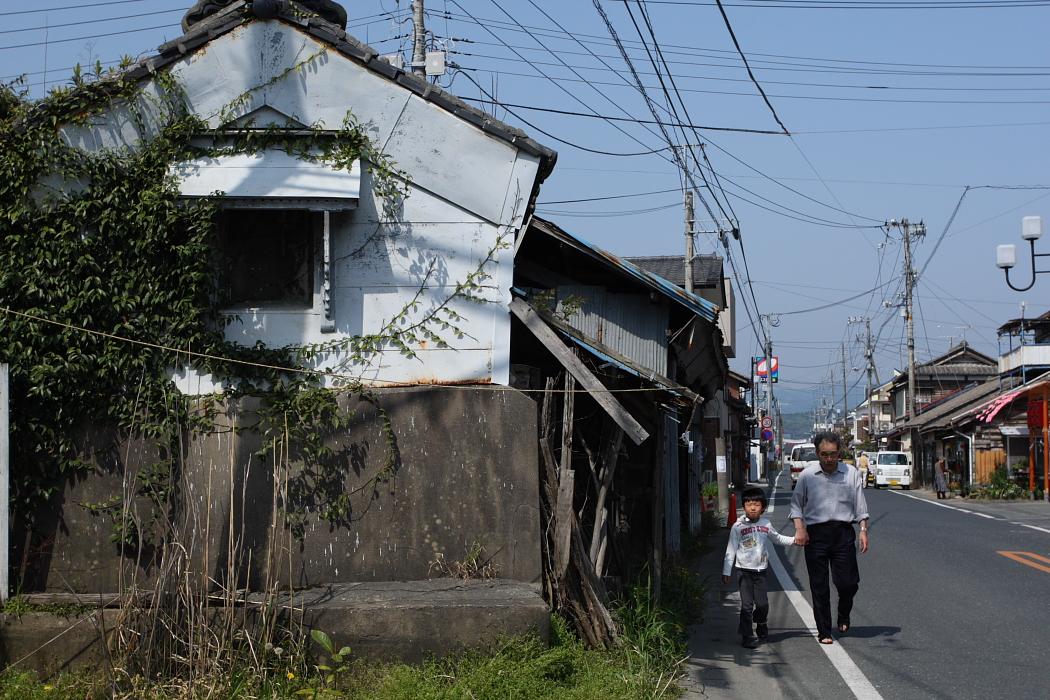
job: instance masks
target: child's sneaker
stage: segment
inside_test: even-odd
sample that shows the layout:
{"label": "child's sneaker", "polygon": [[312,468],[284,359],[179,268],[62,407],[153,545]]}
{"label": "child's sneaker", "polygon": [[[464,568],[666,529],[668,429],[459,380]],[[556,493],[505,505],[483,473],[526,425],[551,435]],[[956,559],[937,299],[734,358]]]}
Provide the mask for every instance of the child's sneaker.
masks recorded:
{"label": "child's sneaker", "polygon": [[756,626],[757,638],[760,643],[764,643],[768,641],[768,624],[757,624]]}
{"label": "child's sneaker", "polygon": [[757,648],[759,645],[759,639],[753,636],[747,636],[742,638],[742,645],[744,648],[753,649]]}

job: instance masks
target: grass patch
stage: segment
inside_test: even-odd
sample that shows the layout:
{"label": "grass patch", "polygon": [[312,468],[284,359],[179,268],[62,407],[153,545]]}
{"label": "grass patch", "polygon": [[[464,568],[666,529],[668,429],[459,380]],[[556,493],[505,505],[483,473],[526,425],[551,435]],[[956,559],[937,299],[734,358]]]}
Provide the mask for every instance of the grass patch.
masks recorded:
{"label": "grass patch", "polygon": [[551,645],[547,645],[535,634],[504,639],[484,651],[476,650],[420,664],[378,664],[356,659],[333,683],[325,671],[274,670],[265,677],[249,670],[190,686],[177,682],[152,682],[139,678],[111,678],[101,672],[65,673],[42,682],[31,672],[6,671],[0,675],[0,700],[154,698],[160,700],[198,698],[295,698],[383,700],[476,700],[493,699],[608,700],[674,697],[679,693],[675,681],[683,647],[675,639],[675,626],[663,622],[656,609],[638,599],[617,611],[624,627],[623,645],[613,650],[589,650],[574,636],[562,618],[553,615]]}
{"label": "grass patch", "polygon": [[75,618],[98,609],[97,605],[66,603],[32,603],[26,596],[16,595],[5,601],[0,609],[2,613],[18,617],[31,613],[46,613],[68,618]]}

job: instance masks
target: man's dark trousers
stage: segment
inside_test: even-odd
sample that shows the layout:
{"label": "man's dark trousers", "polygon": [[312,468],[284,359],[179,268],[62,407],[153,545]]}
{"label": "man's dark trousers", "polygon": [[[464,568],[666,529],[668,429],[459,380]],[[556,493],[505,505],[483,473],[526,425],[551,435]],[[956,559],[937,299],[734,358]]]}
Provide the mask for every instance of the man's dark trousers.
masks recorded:
{"label": "man's dark trousers", "polygon": [[819,637],[830,636],[833,630],[830,603],[829,566],[833,583],[838,593],[838,622],[848,624],[855,596],[859,586],[859,573],[856,554],[856,536],[852,523],[840,522],[828,522],[808,526],[809,543],[805,548],[805,557],[810,584],[815,620]]}
{"label": "man's dark trousers", "polygon": [[740,620],[738,630],[741,636],[747,638],[755,636],[753,624],[763,625],[767,623],[769,609],[768,596],[767,570],[758,571],[754,570],[737,568],[737,572],[740,600]]}

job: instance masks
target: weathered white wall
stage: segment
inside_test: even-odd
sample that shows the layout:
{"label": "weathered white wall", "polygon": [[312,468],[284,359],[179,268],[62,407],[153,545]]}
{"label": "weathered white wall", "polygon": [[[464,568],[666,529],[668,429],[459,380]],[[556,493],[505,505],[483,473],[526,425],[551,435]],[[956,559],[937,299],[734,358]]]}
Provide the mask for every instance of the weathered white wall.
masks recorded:
{"label": "weathered white wall", "polygon": [[[217,128],[221,117],[235,119],[257,111],[272,122],[275,111],[303,124],[338,129],[349,109],[377,145],[408,175],[410,193],[396,219],[387,220],[373,194],[367,163],[362,164],[360,201],[357,210],[332,214],[334,333],[321,333],[323,316],[319,274],[312,309],[231,309],[237,319],[227,327],[227,337],[250,346],[259,340],[274,346],[322,343],[346,336],[376,333],[425,286],[419,309],[408,317],[409,324],[445,300],[501,239],[512,246],[539,168],[539,161],[340,55],[292,27],[276,21],[254,22],[217,38],[173,67],[192,110]],[[349,368],[349,374],[377,384],[464,381],[509,382],[509,312],[512,259],[510,248],[498,252],[482,295],[491,303],[453,302],[452,308],[464,318],[462,340],[445,334],[452,349],[435,348],[433,342],[416,345],[417,360],[390,351],[366,365]],[[125,145],[138,138],[126,110],[118,108],[89,127],[66,130],[71,141],[88,148]],[[214,387],[190,372],[178,382],[183,391],[203,391]],[[333,354],[319,359],[317,367],[336,368],[344,358]],[[142,99],[143,112],[156,112],[151,85]],[[436,274],[428,280],[423,275],[434,261]],[[231,116],[227,106],[237,99],[238,108]],[[299,70],[287,70],[306,61]]]}

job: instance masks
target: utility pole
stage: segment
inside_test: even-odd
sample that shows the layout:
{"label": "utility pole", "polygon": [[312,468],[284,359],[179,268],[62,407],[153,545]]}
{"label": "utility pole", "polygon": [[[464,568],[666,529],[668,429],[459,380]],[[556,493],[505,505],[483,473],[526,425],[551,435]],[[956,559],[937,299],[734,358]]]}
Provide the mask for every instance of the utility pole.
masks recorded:
{"label": "utility pole", "polygon": [[687,188],[684,193],[685,223],[685,239],[686,244],[685,261],[685,290],[690,293],[694,292],[693,277],[693,260],[695,256],[694,247],[693,229],[694,223],[693,191]]}
{"label": "utility pole", "polygon": [[[904,247],[904,272],[905,280],[904,301],[908,354],[907,418],[910,422],[916,416],[916,391],[913,292],[917,280],[912,258],[912,246],[914,239],[923,237],[926,231],[924,223],[913,224],[903,217],[900,221],[892,220],[888,223],[888,227],[896,227],[901,231]],[[912,455],[913,473],[917,472],[920,466],[920,456],[917,441],[917,432],[912,428],[910,439]]]}
{"label": "utility pole", "polygon": [[413,53],[411,69],[415,75],[425,76],[426,56],[426,43],[425,39],[426,33],[424,18],[424,0],[413,0],[411,8],[413,13]]}
{"label": "utility pole", "polygon": [[847,384],[846,349],[845,341],[843,342],[841,346],[842,356],[842,368],[843,390],[842,394],[843,398],[843,435],[849,433],[848,422]]}
{"label": "utility pole", "polygon": [[866,333],[865,352],[866,363],[867,385],[868,423],[868,435],[869,441],[874,443],[874,437],[875,433],[874,426],[873,395],[873,373],[874,369],[872,339],[871,332],[870,318],[865,318]]}

